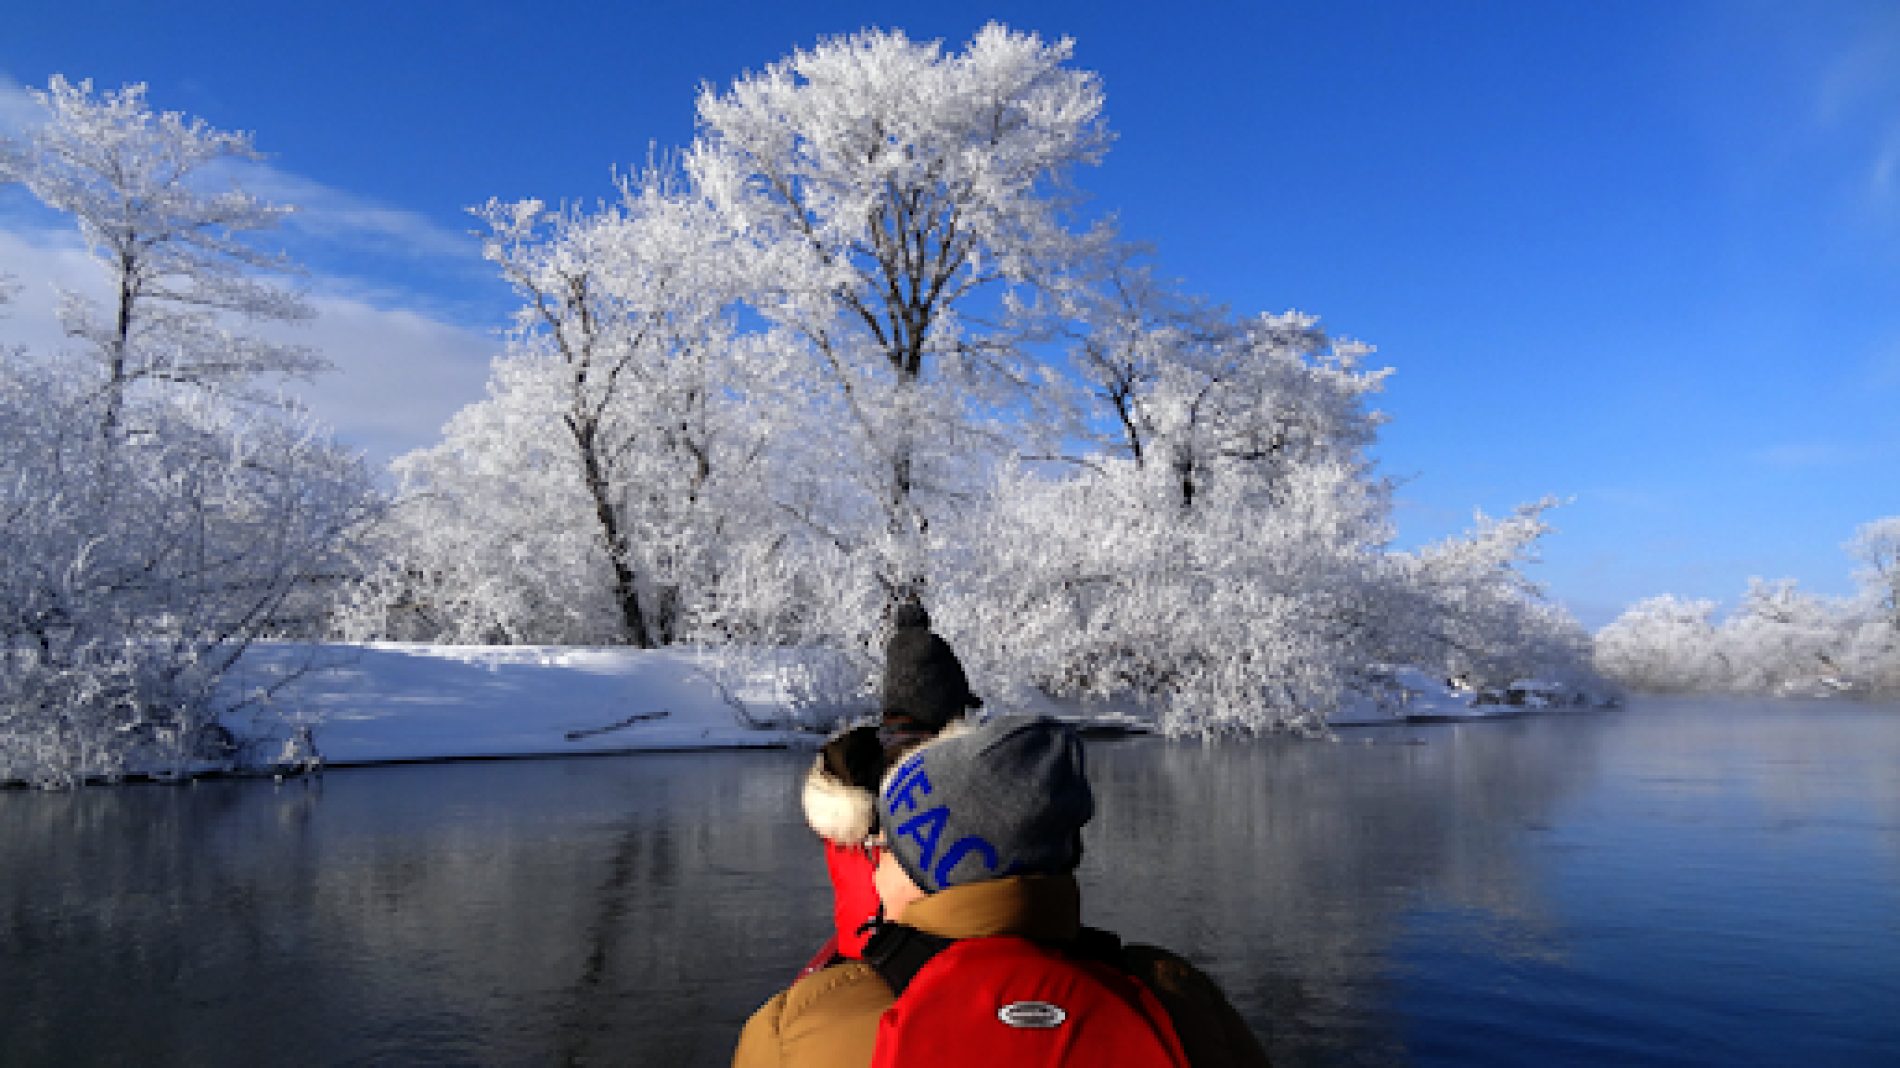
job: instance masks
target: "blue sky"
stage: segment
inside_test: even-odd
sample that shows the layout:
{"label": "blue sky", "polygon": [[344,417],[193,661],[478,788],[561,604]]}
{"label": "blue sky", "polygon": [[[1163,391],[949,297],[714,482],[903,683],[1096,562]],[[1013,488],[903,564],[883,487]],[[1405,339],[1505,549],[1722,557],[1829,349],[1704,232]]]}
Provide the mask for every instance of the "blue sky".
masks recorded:
{"label": "blue sky", "polygon": [[[611,192],[611,172],[691,139],[697,85],[727,83],[821,37],[878,25],[959,46],[986,20],[1077,41],[1077,65],[1101,72],[1117,141],[1104,165],[1078,177],[1096,208],[1117,212],[1125,236],[1155,243],[1165,271],[1241,310],[1308,310],[1336,332],[1371,342],[1396,373],[1379,405],[1393,417],[1378,452],[1383,472],[1400,478],[1399,545],[1437,539],[1546,493],[1567,499],[1533,575],[1594,628],[1636,598],[1666,592],[1733,602],[1749,576],[1792,577],[1824,595],[1849,593],[1851,565],[1838,548],[1858,524],[1900,511],[1900,4],[1875,0],[1169,4],[1016,2],[964,8],[833,2],[731,4],[249,3],[9,0],[0,46],[0,125],[16,130],[30,111],[23,93],[58,73],[107,87],[146,81],[153,105],[257,134],[273,195],[308,208],[283,241],[309,267],[323,317],[311,334],[340,369],[310,391],[318,412],[379,458],[431,441],[448,413],[477,397],[512,300],[481,263],[464,209],[490,199],[592,200]],[[84,274],[70,244],[16,191],[0,195],[0,263],[28,284],[0,336],[50,344],[44,281]]]}

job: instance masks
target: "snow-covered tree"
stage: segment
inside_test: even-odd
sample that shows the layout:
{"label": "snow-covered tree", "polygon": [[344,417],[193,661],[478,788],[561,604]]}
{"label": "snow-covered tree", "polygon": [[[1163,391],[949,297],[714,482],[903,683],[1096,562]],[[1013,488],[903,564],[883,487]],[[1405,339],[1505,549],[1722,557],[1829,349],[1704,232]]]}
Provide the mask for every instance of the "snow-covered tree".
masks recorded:
{"label": "snow-covered tree", "polygon": [[1900,516],[1889,516],[1861,526],[1846,547],[1849,554],[1863,565],[1857,576],[1860,588],[1848,628],[1849,636],[1842,657],[1849,677],[1862,681],[1871,692],[1900,694]]}
{"label": "snow-covered tree", "polygon": [[1296,313],[1236,318],[1228,309],[1186,296],[1155,278],[1152,266],[1137,260],[1141,250],[1123,247],[1111,253],[1096,285],[1069,300],[1083,327],[1073,353],[1097,405],[1098,440],[1144,469],[1166,470],[1170,496],[1187,509],[1211,480],[1242,476],[1264,491],[1298,465],[1334,459],[1360,465],[1384,417],[1366,406],[1363,398],[1381,389],[1390,369],[1366,372],[1360,366],[1372,348],[1349,340],[1328,338],[1314,317]]}
{"label": "snow-covered tree", "polygon": [[105,273],[110,302],[104,307],[78,293],[64,293],[59,314],[68,335],[84,342],[102,367],[105,426],[118,434],[128,392],[143,384],[208,387],[254,400],[265,396],[252,388],[260,376],[309,376],[325,366],[312,349],[233,329],[232,322],[301,321],[313,314],[300,295],[259,275],[294,272],[293,263],[247,239],[250,234],[274,228],[291,208],[266,202],[230,182],[229,163],[262,159],[248,134],[220,131],[178,113],[151,111],[143,84],[95,97],[90,82],[70,83],[56,74],[45,93],[33,93],[51,118],[0,155],[0,177],[20,182],[48,205],[73,216],[93,257]]}
{"label": "snow-covered tree", "polygon": [[1729,669],[1727,688],[1743,692],[1777,692],[1820,677],[1840,675],[1841,618],[1837,609],[1824,600],[1798,588],[1796,580],[1768,581],[1752,577],[1741,603],[1720,629]]}
{"label": "snow-covered tree", "polygon": [[1028,688],[1152,698],[1171,730],[1205,733],[1319,722],[1378,662],[1406,656],[1495,682],[1582,659],[1580,632],[1518,572],[1542,531],[1541,506],[1414,555],[1388,553],[1390,490],[1369,457],[1382,417],[1367,405],[1388,372],[1363,368],[1369,347],[1330,336],[1303,314],[1243,316],[1181,295],[1103,228],[1078,229],[1067,179],[1108,145],[1098,79],[1069,67],[1073,47],[990,25],[958,53],[882,31],[829,40],[698,99],[700,131],[678,183],[658,183],[595,213],[491,204],[491,253],[525,300],[520,326],[483,402],[457,415],[440,445],[403,459],[403,511],[388,566],[364,591],[352,632],[471,641],[700,641],[724,646],[727,664],[781,662],[787,649],[823,651],[799,664],[812,707],[847,707],[872,675],[891,601],[918,594],[994,695]]}
{"label": "snow-covered tree", "polygon": [[[138,398],[121,412],[141,432],[113,445],[101,434],[104,401],[90,368],[17,357],[0,368],[0,533],[7,549],[0,585],[0,777],[60,785],[137,770],[183,771],[213,737],[218,682],[252,642],[261,637],[309,637],[333,582],[353,568],[352,538],[376,507],[369,478],[358,457],[337,448],[308,419],[227,404],[215,396],[197,393]],[[110,471],[111,484],[101,493],[95,472]]]}
{"label": "snow-covered tree", "polygon": [[348,572],[353,537],[378,506],[366,468],[287,402],[261,404],[260,376],[308,373],[320,364],[308,350],[263,341],[233,329],[232,320],[301,317],[301,301],[246,272],[289,266],[234,236],[270,224],[285,210],[262,204],[208,169],[213,162],[254,158],[248,139],[146,108],[142,86],[94,100],[89,86],[56,79],[41,100],[50,113],[47,125],[4,147],[8,171],[53,207],[73,213],[114,297],[106,312],[69,293],[61,306],[68,330],[84,347],[54,354],[0,353],[0,657],[0,779],[68,784],[136,769],[182,772],[214,737],[216,684],[250,643],[265,635],[307,635],[328,584]]}
{"label": "snow-covered tree", "polygon": [[1066,67],[1074,48],[1066,38],[1053,44],[991,24],[957,54],[883,30],[827,40],[698,99],[701,135],[687,156],[689,171],[732,228],[762,241],[753,302],[761,313],[797,336],[812,380],[842,417],[833,432],[834,480],[847,480],[854,493],[829,514],[798,513],[852,554],[886,551],[872,569],[894,597],[923,582],[930,525],[977,485],[972,459],[1007,454],[1008,440],[1042,421],[999,423],[985,418],[1040,399],[1052,376],[1024,343],[1097,240],[1068,229],[1063,182],[1076,165],[1096,162],[1108,143],[1097,76]]}
{"label": "snow-covered tree", "polygon": [[667,174],[654,169],[624,184],[620,202],[593,210],[550,210],[538,202],[492,203],[478,212],[491,228],[485,251],[524,300],[508,350],[497,363],[487,399],[457,414],[440,444],[398,461],[403,484],[392,564],[353,615],[355,629],[447,640],[661,645],[680,640],[722,583],[726,553],[757,532],[740,524],[763,507],[757,476],[772,414],[748,404],[745,380],[764,360],[746,355],[763,342],[737,336],[726,307],[736,294],[737,254],[700,200],[681,193]]}
{"label": "snow-covered tree", "polygon": [[1669,595],[1646,599],[1633,606],[1595,635],[1596,666],[1606,675],[1637,690],[1655,692],[1698,689],[1721,671],[1713,616],[1717,607],[1713,601],[1684,601]]}
{"label": "snow-covered tree", "polygon": [[1857,577],[1865,596],[1872,602],[1870,611],[1896,632],[1900,632],[1900,516],[1890,516],[1862,525],[1846,546],[1847,552],[1863,566]]}
{"label": "snow-covered tree", "polygon": [[1284,722],[1316,727],[1336,705],[1349,677],[1374,657],[1370,631],[1354,624],[1371,610],[1362,600],[1376,584],[1383,508],[1351,468],[1330,462],[1290,470],[1271,508],[1239,480],[1212,481],[1188,511],[1175,506],[1172,471],[1139,467],[1124,457],[1101,457],[1080,473],[1059,478],[1016,469],[1001,479],[989,513],[965,537],[969,570],[944,605],[945,627],[992,679],[1006,679],[1052,692],[1105,696],[1131,694],[1156,704],[1165,728],[1190,734],[1266,729]]}
{"label": "snow-covered tree", "polygon": [[1535,561],[1540,539],[1551,529],[1544,515],[1558,503],[1553,497],[1517,507],[1511,515],[1497,520],[1479,513],[1474,527],[1466,533],[1408,552],[1386,555],[1388,591],[1377,619],[1385,662],[1417,664],[1478,686],[1501,687],[1527,675],[1589,688],[1598,681],[1591,667],[1590,637],[1566,610],[1545,600],[1542,589],[1527,577],[1523,568]]}

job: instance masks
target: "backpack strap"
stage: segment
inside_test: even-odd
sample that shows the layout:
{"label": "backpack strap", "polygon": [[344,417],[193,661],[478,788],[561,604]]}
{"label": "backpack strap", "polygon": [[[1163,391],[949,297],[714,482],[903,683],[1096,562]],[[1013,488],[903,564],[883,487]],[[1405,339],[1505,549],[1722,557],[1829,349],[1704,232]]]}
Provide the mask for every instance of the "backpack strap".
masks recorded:
{"label": "backpack strap", "polygon": [[1133,974],[1127,960],[1124,945],[1118,934],[1104,929],[1082,926],[1074,940],[1064,944],[1056,944],[1056,948],[1071,958],[1102,963],[1124,974]]}
{"label": "backpack strap", "polygon": [[[932,934],[897,922],[879,921],[863,950],[862,959],[883,978],[895,997],[901,997],[918,972],[941,952],[953,945],[957,940]],[[1066,943],[1047,943],[1050,947],[1073,959],[1098,962],[1125,974],[1132,974],[1127,962],[1124,945],[1118,935],[1107,930],[1085,926],[1080,929],[1076,938]]]}
{"label": "backpack strap", "polygon": [[900,923],[885,921],[877,923],[862,952],[862,959],[880,975],[896,997],[901,997],[918,972],[937,955],[954,944],[956,940],[934,935]]}

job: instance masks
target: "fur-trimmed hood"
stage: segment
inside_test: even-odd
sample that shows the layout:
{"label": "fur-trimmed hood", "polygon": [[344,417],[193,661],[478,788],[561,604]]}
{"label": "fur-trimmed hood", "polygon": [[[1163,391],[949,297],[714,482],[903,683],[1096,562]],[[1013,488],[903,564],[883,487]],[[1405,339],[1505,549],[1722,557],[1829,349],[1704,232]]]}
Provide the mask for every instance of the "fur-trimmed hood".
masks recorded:
{"label": "fur-trimmed hood", "polygon": [[823,838],[844,845],[859,845],[871,834],[876,822],[876,796],[888,771],[904,756],[935,741],[967,732],[971,726],[966,719],[953,719],[940,734],[917,743],[891,745],[888,749],[877,743],[877,730],[873,727],[859,727],[829,742],[814,760],[802,787],[801,802],[807,824]]}
{"label": "fur-trimmed hood", "polygon": [[863,842],[870,834],[875,818],[875,796],[871,790],[845,782],[827,769],[824,757],[820,755],[814,762],[805,779],[801,799],[807,824],[821,837],[840,844],[851,845]]}

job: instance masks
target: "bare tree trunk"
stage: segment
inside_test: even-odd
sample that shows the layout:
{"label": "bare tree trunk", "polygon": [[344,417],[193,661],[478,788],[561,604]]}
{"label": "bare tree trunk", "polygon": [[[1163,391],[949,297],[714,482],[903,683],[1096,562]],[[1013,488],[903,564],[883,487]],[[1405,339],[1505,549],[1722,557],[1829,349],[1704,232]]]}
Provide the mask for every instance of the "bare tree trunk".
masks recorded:
{"label": "bare tree trunk", "polygon": [[656,647],[641,607],[635,573],[629,563],[626,543],[601,465],[593,423],[569,416],[567,420],[583,464],[584,480],[594,507],[609,561],[614,573],[614,594],[621,612],[625,641],[638,648],[647,649]]}
{"label": "bare tree trunk", "polygon": [[106,404],[103,426],[106,452],[111,452],[123,416],[124,394],[128,383],[127,356],[137,294],[134,287],[136,265],[131,253],[121,255],[118,266],[119,286],[114,338],[108,354],[108,378]]}
{"label": "bare tree trunk", "polygon": [[661,587],[658,592],[657,605],[657,637],[662,644],[670,644],[678,640],[680,631],[682,601],[683,601],[681,588],[678,584],[669,584]]}

